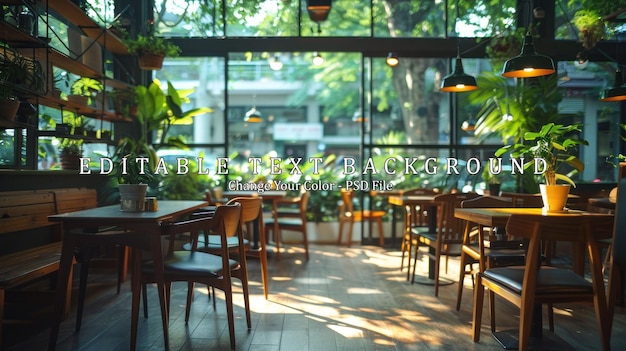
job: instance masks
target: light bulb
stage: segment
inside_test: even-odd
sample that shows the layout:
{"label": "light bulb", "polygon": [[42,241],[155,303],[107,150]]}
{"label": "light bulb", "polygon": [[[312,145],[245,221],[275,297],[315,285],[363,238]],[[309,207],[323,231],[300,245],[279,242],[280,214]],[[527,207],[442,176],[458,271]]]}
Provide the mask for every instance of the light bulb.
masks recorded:
{"label": "light bulb", "polygon": [[313,64],[316,66],[322,65],[324,63],[324,59],[323,58],[319,53],[315,53],[313,59]]}

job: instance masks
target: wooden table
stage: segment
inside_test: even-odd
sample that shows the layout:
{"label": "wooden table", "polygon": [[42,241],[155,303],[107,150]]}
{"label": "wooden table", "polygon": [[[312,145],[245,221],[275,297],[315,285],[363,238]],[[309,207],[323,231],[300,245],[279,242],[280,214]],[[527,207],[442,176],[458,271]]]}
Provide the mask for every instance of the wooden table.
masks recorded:
{"label": "wooden table", "polygon": [[[543,212],[542,208],[456,208],[454,217],[468,221],[468,225],[466,227],[466,231],[470,227],[469,222],[490,227],[505,227],[511,214],[528,214],[548,216],[580,216],[584,211],[572,210],[556,213]],[[537,305],[534,310],[533,317],[533,325],[530,336],[540,339],[543,333],[541,305]],[[505,349],[517,348],[517,339],[511,339],[514,332],[509,331],[493,332],[494,336]],[[578,250],[575,250],[574,256],[574,271],[578,272],[582,275],[584,268],[584,246],[581,257],[577,258]]]}
{"label": "wooden table", "polygon": [[[72,263],[76,249],[104,245],[116,244],[134,247],[144,247],[150,250],[152,254],[162,316],[162,321],[165,349],[169,349],[168,318],[163,271],[163,251],[161,245],[161,237],[160,224],[165,220],[172,220],[189,214],[209,204],[204,201],[158,201],[158,211],[150,212],[122,212],[119,205],[115,205],[49,216],[48,219],[53,222],[62,222],[64,230],[63,245],[57,281],[55,303],[55,313],[53,317],[49,343],[49,350],[55,350],[60,324],[64,317],[65,304],[69,299],[68,287],[71,283]],[[88,228],[115,225],[130,232],[113,236],[92,234],[71,230],[77,228]],[[136,347],[136,335],[131,335],[131,351]],[[137,314],[133,314],[132,323],[137,324]],[[133,284],[138,283],[137,277],[133,276]]]}

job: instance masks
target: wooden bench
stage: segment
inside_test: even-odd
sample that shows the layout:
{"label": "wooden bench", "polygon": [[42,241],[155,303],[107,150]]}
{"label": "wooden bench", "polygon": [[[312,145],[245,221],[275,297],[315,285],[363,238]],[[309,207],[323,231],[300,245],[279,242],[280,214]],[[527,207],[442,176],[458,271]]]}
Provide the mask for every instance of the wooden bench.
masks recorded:
{"label": "wooden bench", "polygon": [[[0,235],[11,235],[15,236],[6,240],[11,241],[14,252],[9,253],[5,252],[0,257],[0,346],[2,341],[2,325],[13,321],[4,319],[6,294],[8,289],[18,288],[58,271],[61,249],[62,229],[60,223],[49,222],[47,218],[49,215],[97,207],[97,195],[95,189],[73,188],[66,189],[52,189],[25,191],[0,192]],[[67,300],[68,311],[70,305]],[[19,236],[19,241],[14,239]]]}

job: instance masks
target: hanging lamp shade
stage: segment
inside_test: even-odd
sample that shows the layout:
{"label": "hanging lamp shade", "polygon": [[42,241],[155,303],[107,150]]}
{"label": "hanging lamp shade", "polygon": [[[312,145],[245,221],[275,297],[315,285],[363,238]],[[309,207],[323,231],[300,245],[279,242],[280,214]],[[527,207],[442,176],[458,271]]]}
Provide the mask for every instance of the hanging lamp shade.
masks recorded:
{"label": "hanging lamp shade", "polygon": [[263,122],[262,114],[254,107],[253,107],[248,111],[247,111],[244,118],[244,122],[253,123],[258,123]]}
{"label": "hanging lamp shade", "polygon": [[386,64],[391,67],[395,67],[399,64],[399,60],[398,55],[392,52],[389,52],[387,57],[386,60]]}
{"label": "hanging lamp shade", "polygon": [[615,74],[614,84],[609,88],[602,90],[600,94],[600,101],[607,102],[623,101],[626,100],[626,85],[624,85],[623,75],[621,69],[618,67]]}
{"label": "hanging lamp shade", "polygon": [[512,58],[506,61],[503,68],[502,76],[510,78],[526,78],[542,76],[552,74],[556,72],[553,60],[549,57],[544,55],[538,54],[535,50],[535,48],[531,34],[526,34],[520,55]]}
{"label": "hanging lamp shade", "polygon": [[464,72],[462,61],[459,55],[456,59],[455,69],[453,73],[443,78],[441,84],[440,91],[449,92],[463,92],[476,90],[478,88],[477,83],[475,77],[469,75]]}
{"label": "hanging lamp shade", "polygon": [[317,22],[325,21],[327,19],[331,9],[331,0],[307,0],[307,10],[312,21]]}

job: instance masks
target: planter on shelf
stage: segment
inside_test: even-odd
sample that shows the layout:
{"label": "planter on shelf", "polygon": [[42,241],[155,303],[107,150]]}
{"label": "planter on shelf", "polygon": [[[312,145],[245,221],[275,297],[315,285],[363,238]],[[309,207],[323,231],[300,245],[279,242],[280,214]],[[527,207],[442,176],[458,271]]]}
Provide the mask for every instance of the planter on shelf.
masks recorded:
{"label": "planter on shelf", "polygon": [[69,101],[80,105],[87,106],[89,102],[89,97],[87,96],[70,94],[70,95],[67,96],[68,100]]}
{"label": "planter on shelf", "polygon": [[543,209],[547,212],[560,212],[564,211],[566,206],[570,189],[570,184],[558,184],[554,185],[540,184],[540,190],[542,198],[544,205]]}
{"label": "planter on shelf", "polygon": [[85,136],[93,139],[97,138],[97,131],[95,130],[86,130],[85,132]]}
{"label": "planter on shelf", "polygon": [[134,212],[140,211],[144,211],[145,201],[148,185],[146,184],[119,184],[120,202],[120,207],[121,211]]}
{"label": "planter on shelf", "polygon": [[80,167],[80,158],[82,157],[82,153],[79,142],[74,141],[66,141],[61,147],[59,157],[62,170],[78,170]]}
{"label": "planter on shelf", "polygon": [[0,119],[9,121],[13,121],[15,117],[20,106],[20,101],[17,99],[13,99],[5,98],[0,100]]}
{"label": "planter on shelf", "polygon": [[66,123],[58,123],[57,125],[56,123],[55,129],[56,133],[62,135],[66,135],[70,134],[72,128],[70,127],[72,126]]}
{"label": "planter on shelf", "polygon": [[140,69],[145,70],[161,70],[162,66],[165,55],[162,55],[146,53],[138,56],[139,64]]}
{"label": "planter on shelf", "polygon": [[112,138],[112,132],[107,130],[104,130],[100,132],[100,139],[103,140],[110,141]]}
{"label": "planter on shelf", "polygon": [[85,134],[85,130],[84,127],[80,126],[76,126],[73,131],[73,135],[82,136],[86,135]]}

